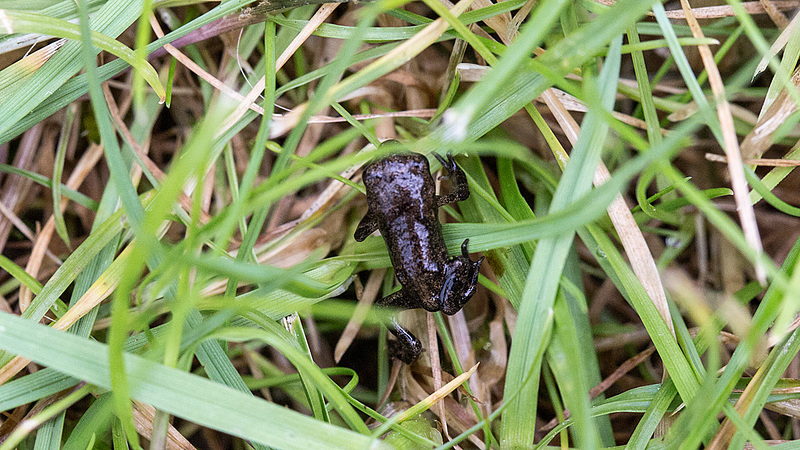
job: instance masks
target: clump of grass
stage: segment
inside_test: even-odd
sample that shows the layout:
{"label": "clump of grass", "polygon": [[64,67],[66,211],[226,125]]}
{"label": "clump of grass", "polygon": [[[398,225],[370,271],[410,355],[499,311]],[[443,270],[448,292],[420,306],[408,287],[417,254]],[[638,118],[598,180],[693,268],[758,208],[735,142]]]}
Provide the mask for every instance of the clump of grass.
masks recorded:
{"label": "clump of grass", "polygon": [[[687,448],[738,448],[798,440],[798,314],[796,168],[800,40],[790,13],[794,2],[733,2],[717,7],[629,0],[614,3],[518,0],[439,2],[256,2],[11,0],[0,4],[0,249],[0,268],[0,391],[2,448],[110,447],[193,448],[499,448],[681,445]],[[356,244],[352,235],[365,210],[359,170],[367,161],[398,150],[457,155],[473,195],[441,213],[445,241],[454,255],[467,237],[470,251],[487,256],[476,296],[454,317],[409,310],[400,317],[425,343],[424,358],[410,367],[391,361],[385,350],[387,313],[369,305],[396,288],[385,245],[378,235]]]}

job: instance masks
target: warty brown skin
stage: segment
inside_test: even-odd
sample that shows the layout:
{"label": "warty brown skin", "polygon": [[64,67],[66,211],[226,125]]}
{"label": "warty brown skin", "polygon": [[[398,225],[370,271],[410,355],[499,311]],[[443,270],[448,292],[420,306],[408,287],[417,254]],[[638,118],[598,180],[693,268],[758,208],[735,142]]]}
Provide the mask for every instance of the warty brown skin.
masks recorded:
{"label": "warty brown skin", "polygon": [[[369,210],[355,231],[355,239],[360,242],[378,229],[386,242],[397,279],[402,286],[400,290],[378,301],[378,305],[407,309],[422,308],[432,312],[441,311],[449,315],[457,313],[475,292],[480,266],[484,258],[472,262],[467,253],[467,239],[462,245],[462,255],[449,258],[436,213],[440,206],[469,198],[469,191],[465,174],[455,163],[450,154],[446,160],[436,155],[450,178],[453,192],[445,196],[436,195],[434,182],[427,159],[423,155],[414,153],[399,153],[374,161],[365,168],[362,178],[365,184]],[[394,320],[390,330],[398,340],[390,342],[390,354],[408,364],[417,359],[423,350],[418,339]]]}

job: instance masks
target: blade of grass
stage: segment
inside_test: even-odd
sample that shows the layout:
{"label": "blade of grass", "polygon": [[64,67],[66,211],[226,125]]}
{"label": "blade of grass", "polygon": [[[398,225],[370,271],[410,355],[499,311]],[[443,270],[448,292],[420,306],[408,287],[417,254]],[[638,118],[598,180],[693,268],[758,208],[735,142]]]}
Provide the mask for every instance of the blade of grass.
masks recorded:
{"label": "blade of grass", "polygon": [[[145,238],[141,229],[144,211],[129,177],[128,171],[120,151],[113,127],[110,112],[102,94],[95,64],[95,56],[92,44],[88,10],[85,0],[79,0],[80,26],[84,63],[89,83],[90,98],[104,148],[112,180],[117,190],[131,226],[141,239]],[[127,333],[125,322],[127,309],[127,290],[123,292],[117,290],[112,307],[112,325],[109,332],[110,348],[112,352],[110,356],[113,366],[119,369],[112,372],[112,381],[116,412],[122,423],[130,443],[136,448],[140,444],[135,430],[130,402],[129,386],[125,374],[121,346]]]}
{"label": "blade of grass", "polygon": [[[552,307],[568,250],[572,244],[574,233],[574,229],[557,237],[539,240],[523,294],[511,348],[504,395],[508,398],[520,391],[519,396],[507,409],[503,416],[501,440],[510,446],[526,446],[533,442],[534,430],[526,424],[536,417],[538,383],[534,380],[528,385],[520,384],[546,343],[542,341],[542,335],[552,318]],[[554,195],[550,210],[554,212],[563,208],[573,199],[591,189],[592,176],[600,159],[600,155],[609,126],[590,110],[585,117],[577,143]],[[602,92],[603,106],[612,110],[615,90],[608,87],[616,85],[620,60],[619,48],[621,44],[621,36],[614,40],[596,86],[597,92]]]}
{"label": "blade of grass", "polygon": [[61,179],[63,172],[66,153],[72,131],[72,127],[78,105],[75,104],[65,110],[65,115],[61,130],[59,141],[57,148],[53,174],[52,186],[53,212],[55,227],[58,234],[68,247],[70,247],[70,242],[65,223],[61,206]]}
{"label": "blade of grass", "polygon": [[625,450],[641,449],[644,450],[649,443],[650,439],[667,412],[670,405],[677,394],[675,386],[671,379],[667,379],[662,384],[645,411],[643,416],[636,426],[625,447]]}
{"label": "blade of grass", "polygon": [[[24,85],[16,91],[14,97],[3,102],[0,111],[0,142],[6,142],[88,92],[90,84],[87,73],[72,77],[84,66],[78,55],[81,49],[80,43],[69,41],[48,63],[57,69],[39,70],[26,80]],[[130,26],[139,16],[140,11],[137,3],[126,0],[108,0],[93,16],[96,31],[111,36],[116,36]],[[172,42],[198,28],[233,12],[255,0],[231,0],[220,5],[162,38],[148,44],[147,53],[151,53],[165,44]],[[123,59],[116,59],[98,69],[98,79],[104,81],[116,75],[129,66]],[[271,2],[270,8],[278,9],[286,7],[287,2]]]}
{"label": "blade of grass", "polygon": [[[40,185],[53,190],[53,185],[52,180],[40,174],[4,164],[0,164],[0,172],[18,175],[19,176],[28,178]],[[98,206],[98,203],[85,195],[62,184],[59,188],[63,196],[91,210],[97,210]]]}
{"label": "blade of grass", "polygon": [[37,431],[34,447],[35,450],[45,450],[49,449],[53,450],[57,450],[61,449],[63,428],[65,419],[64,410],[61,413],[41,426]]}
{"label": "blade of grass", "polygon": [[445,113],[444,118],[445,126],[454,129],[447,134],[461,136],[466,132],[462,128],[471,121],[478,111],[483,111],[491,98],[499,94],[501,86],[518,71],[523,64],[529,60],[529,56],[539,44],[567,2],[560,0],[551,0],[539,4],[534,14],[508,49],[501,61],[494,66],[492,76],[486,78],[479,83],[480,89],[474,87],[459,103],[459,107]]}
{"label": "blade of grass", "polygon": [[[782,377],[789,365],[800,349],[800,332],[796,329],[779,344],[773,348],[768,357],[750,381],[735,406],[736,412],[742,415],[742,421],[748,430],[753,428],[766,403],[768,398],[776,384]],[[737,431],[730,443],[730,448],[743,448],[747,435],[736,425]],[[732,422],[727,419],[720,428],[717,435],[723,439],[730,436],[725,436],[726,429],[729,434],[733,427]]]}
{"label": "blade of grass", "polygon": [[[56,417],[61,412],[71,406],[85,396],[90,393],[93,387],[89,385],[85,385],[49,406],[37,414],[30,418],[26,419],[25,426],[16,427],[13,432],[8,435],[0,447],[0,450],[11,450],[16,448],[32,429],[35,429],[50,419]],[[44,444],[45,438],[40,442],[37,438],[36,443],[40,445]],[[58,444],[60,444],[60,436],[57,437]]]}
{"label": "blade of grass", "polygon": [[38,296],[42,289],[42,286],[40,282],[29,274],[22,268],[9,259],[2,255],[0,255],[0,267],[10,275],[33,292],[33,294]]}
{"label": "blade of grass", "polygon": [[[81,39],[79,26],[68,22],[39,14],[27,12],[0,10],[0,32],[9,33],[37,33],[76,41]],[[165,97],[165,91],[159,80],[155,70],[145,59],[137,60],[136,56],[132,50],[118,41],[99,32],[91,31],[91,44],[98,49],[104,50],[120,58],[135,68],[154,90],[162,101]]]}
{"label": "blade of grass", "polygon": [[[721,131],[723,146],[728,162],[728,170],[741,225],[748,242],[757,253],[764,252],[752,204],[748,200],[749,191],[743,170],[742,157],[731,114],[730,105],[726,99],[725,88],[720,74],[711,51],[707,45],[699,45],[698,50],[708,75],[710,85],[715,98],[717,113]],[[703,33],[686,0],[681,0],[681,4],[686,16],[687,22],[696,38],[704,38]],[[766,284],[766,275],[765,268],[759,263],[755,264],[756,276],[762,284]]]}
{"label": "blade of grass", "polygon": [[[282,407],[237,391],[206,379],[158,364],[144,358],[129,354],[124,354],[126,373],[131,383],[133,398],[192,422],[257,442],[282,448],[306,449],[323,447],[328,448],[356,449],[368,447],[388,448],[381,442],[356,433],[323,423]],[[64,333],[3,313],[0,317],[0,345],[5,350],[22,355],[40,363],[104,388],[110,388],[110,363],[108,346]],[[196,392],[203,392],[204,396],[197,396]]]}

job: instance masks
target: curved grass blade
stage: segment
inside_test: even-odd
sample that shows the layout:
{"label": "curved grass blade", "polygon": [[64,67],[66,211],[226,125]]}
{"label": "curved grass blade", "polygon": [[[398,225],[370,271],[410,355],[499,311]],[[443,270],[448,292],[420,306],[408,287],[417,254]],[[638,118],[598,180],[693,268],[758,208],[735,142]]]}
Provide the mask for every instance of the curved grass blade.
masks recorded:
{"label": "curved grass blade", "polygon": [[[52,189],[53,184],[50,179],[40,174],[5,164],[0,164],[0,172],[12,174],[28,178],[40,185],[50,189]],[[63,195],[88,209],[96,211],[98,208],[98,203],[80,192],[74,190],[62,184],[60,188]]]}
{"label": "curved grass blade", "polygon": [[24,285],[36,295],[40,293],[42,289],[42,286],[37,279],[28,274],[24,269],[9,259],[2,255],[0,255],[0,268],[7,272],[14,278],[20,282],[20,284]]}
{"label": "curved grass blade", "polygon": [[[66,21],[34,13],[18,11],[0,10],[0,32],[9,33],[37,33],[76,41],[81,39],[79,26]],[[135,53],[129,48],[116,40],[96,31],[92,31],[91,40],[93,46],[106,51],[122,59],[136,69],[154,90],[162,102],[166,98],[165,90],[158,79],[158,75],[153,67],[145,59],[137,59]]]}
{"label": "curved grass blade", "polygon": [[[252,441],[281,448],[306,450],[310,448],[353,449],[373,448],[378,449],[389,448],[384,443],[354,432],[320,422],[293,411],[192,374],[180,371],[131,354],[124,354],[126,375],[130,382],[132,398],[192,422]],[[0,314],[0,348],[26,357],[39,363],[106,389],[110,387],[109,349],[106,345],[52,329],[9,314]]]}

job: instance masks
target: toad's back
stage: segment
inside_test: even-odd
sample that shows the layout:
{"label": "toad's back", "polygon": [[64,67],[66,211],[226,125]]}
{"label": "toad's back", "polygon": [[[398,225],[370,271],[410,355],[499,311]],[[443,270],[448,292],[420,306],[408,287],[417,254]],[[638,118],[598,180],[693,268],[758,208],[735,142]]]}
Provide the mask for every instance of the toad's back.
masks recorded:
{"label": "toad's back", "polygon": [[420,282],[434,273],[439,273],[448,257],[441,232],[441,228],[436,215],[437,208],[434,182],[427,159],[421,154],[397,154],[375,161],[365,168],[363,177],[366,189],[369,208],[377,220],[379,229],[386,242],[398,281],[404,286]]}

